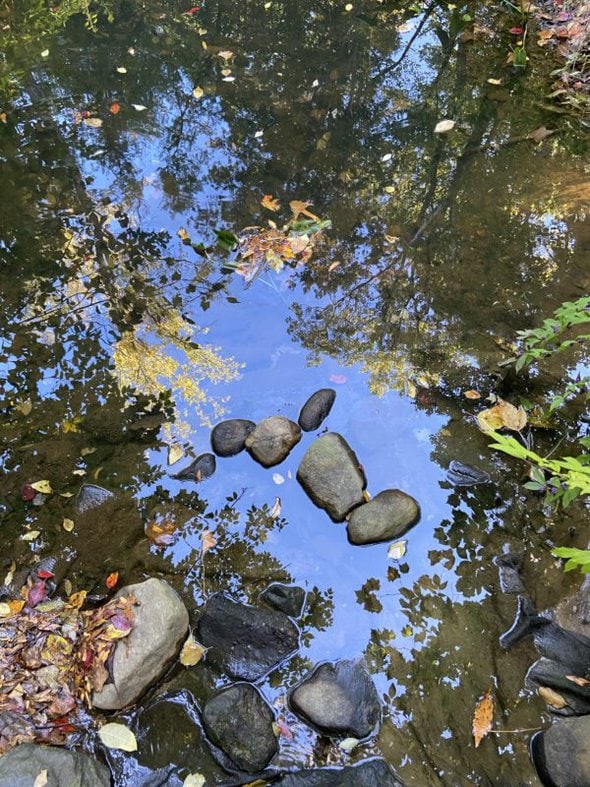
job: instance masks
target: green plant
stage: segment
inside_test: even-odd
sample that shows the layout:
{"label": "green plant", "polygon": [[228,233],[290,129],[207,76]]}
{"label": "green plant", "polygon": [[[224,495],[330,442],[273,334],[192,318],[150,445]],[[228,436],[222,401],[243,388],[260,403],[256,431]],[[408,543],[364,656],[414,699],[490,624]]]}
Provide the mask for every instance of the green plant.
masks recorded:
{"label": "green plant", "polygon": [[582,550],[575,548],[563,547],[559,547],[552,550],[550,553],[556,557],[567,559],[564,565],[564,571],[570,571],[578,568],[584,573],[590,573],[590,550]]}

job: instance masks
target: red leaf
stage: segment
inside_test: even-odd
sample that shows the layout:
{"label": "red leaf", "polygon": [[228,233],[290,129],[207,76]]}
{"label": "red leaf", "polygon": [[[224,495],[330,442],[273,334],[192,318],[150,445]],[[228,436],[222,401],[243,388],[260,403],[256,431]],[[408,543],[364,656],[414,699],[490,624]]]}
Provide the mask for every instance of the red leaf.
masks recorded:
{"label": "red leaf", "polygon": [[21,489],[21,497],[23,501],[28,502],[32,501],[35,497],[37,493],[29,483],[24,483]]}
{"label": "red leaf", "polygon": [[27,602],[29,606],[33,607],[43,601],[46,597],[46,593],[45,580],[42,579],[32,585],[28,592],[27,597]]}
{"label": "red leaf", "polygon": [[108,575],[105,581],[106,587],[110,589],[112,589],[117,584],[119,576],[118,572],[112,572],[112,573]]}
{"label": "red leaf", "polygon": [[511,28],[510,28],[509,32],[514,35],[523,35],[525,30],[521,27],[513,27]]}
{"label": "red leaf", "polygon": [[40,570],[36,572],[37,576],[42,579],[48,579],[54,577],[54,573],[48,570]]}
{"label": "red leaf", "polygon": [[187,14],[193,14],[200,10],[200,6],[195,6],[182,13],[189,15]]}
{"label": "red leaf", "polygon": [[109,112],[114,115],[119,113],[120,109],[120,107],[119,103],[115,102],[114,102],[110,105],[109,110]]}

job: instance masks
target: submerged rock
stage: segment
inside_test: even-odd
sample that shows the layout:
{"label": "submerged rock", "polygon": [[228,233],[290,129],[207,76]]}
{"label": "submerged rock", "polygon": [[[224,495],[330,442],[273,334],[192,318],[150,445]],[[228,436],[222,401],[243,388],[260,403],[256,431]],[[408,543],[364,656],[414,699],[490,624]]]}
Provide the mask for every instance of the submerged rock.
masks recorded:
{"label": "submerged rock", "polygon": [[328,767],[297,771],[285,775],[277,781],[272,783],[277,787],[403,787],[403,783],[398,780],[384,760],[379,758],[374,758],[354,765],[340,768]]}
{"label": "submerged rock", "polygon": [[371,735],[380,717],[380,704],[376,689],[369,675],[360,663],[348,659],[335,662],[326,662],[315,667],[313,671],[288,693],[288,701],[291,709],[321,733],[330,736],[349,736],[361,739]]}
{"label": "submerged rock", "polygon": [[279,611],[259,608],[239,603],[222,593],[216,593],[208,599],[197,624],[197,639],[206,647],[210,649],[207,657],[209,662],[215,663],[231,677],[251,681],[257,680],[286,658],[295,652],[299,645],[299,629],[288,616]]}
{"label": "submerged rock", "polygon": [[75,509],[77,513],[82,514],[92,509],[97,508],[109,501],[115,499],[116,495],[108,490],[96,485],[90,484],[83,484],[77,494],[75,500]]}
{"label": "submerged rock", "polygon": [[335,522],[343,521],[349,512],[364,502],[363,491],[366,485],[366,480],[360,466],[358,459],[343,437],[336,433],[329,433],[316,439],[303,457],[297,472],[297,478],[308,495],[317,506],[325,510]]}
{"label": "submerged rock", "polygon": [[542,687],[547,687],[551,689],[567,704],[563,707],[553,706],[548,702],[551,711],[559,715],[584,715],[590,713],[590,686],[584,683],[580,684],[572,680],[571,669],[556,661],[545,658],[541,658],[533,664],[527,673],[525,681],[527,685],[535,689]]}
{"label": "submerged rock", "polygon": [[110,773],[104,765],[85,753],[37,744],[21,744],[0,757],[0,787],[31,787],[45,770],[48,778],[43,783],[51,787],[110,787],[111,782]]}
{"label": "submerged rock", "polygon": [[154,577],[144,582],[122,588],[116,595],[120,597],[133,594],[139,603],[134,610],[134,625],[129,635],[116,643],[111,670],[113,681],[106,684],[100,692],[95,692],[92,698],[93,706],[103,709],[119,709],[135,703],[149,686],[162,676],[171,660],[176,657],[187,634],[189,620],[187,610],[176,592],[165,582]]}
{"label": "submerged rock", "polygon": [[260,600],[275,609],[295,618],[301,615],[306,594],[304,589],[297,586],[278,583],[273,583],[266,588],[260,595]]}
{"label": "submerged rock", "polygon": [[228,457],[233,456],[241,452],[245,447],[245,441],[247,437],[254,429],[256,425],[253,421],[242,419],[228,419],[216,425],[211,432],[211,444],[213,452],[221,457]]}
{"label": "submerged rock", "polygon": [[500,586],[502,593],[521,593],[525,591],[525,588],[519,573],[522,566],[524,553],[520,550],[512,550],[508,544],[504,544],[503,553],[495,558],[495,562],[498,568]]}
{"label": "submerged rock", "polygon": [[347,532],[349,541],[353,544],[358,545],[369,544],[392,540],[402,535],[418,522],[420,515],[420,509],[418,503],[409,495],[397,489],[381,491],[370,501],[353,510],[347,524]]}
{"label": "submerged rock", "polygon": [[312,394],[303,406],[299,414],[298,423],[302,430],[307,431],[312,431],[318,429],[329,413],[332,407],[336,397],[336,390],[325,388],[327,389],[321,389]]}
{"label": "submerged rock", "polygon": [[208,700],[202,711],[203,726],[212,743],[228,756],[237,769],[251,773],[263,770],[278,751],[277,738],[273,730],[274,712],[259,690],[247,683],[237,683],[217,693]]}
{"label": "submerged rock", "polygon": [[292,449],[301,440],[301,428],[292,421],[282,416],[273,416],[262,420],[246,438],[245,443],[246,447],[253,458],[265,467],[270,467],[278,464],[284,460]]}
{"label": "submerged rock", "polygon": [[491,479],[488,473],[477,468],[463,463],[457,460],[452,460],[449,465],[446,475],[448,481],[456,487],[467,487],[479,484],[490,482]]}
{"label": "submerged rock", "polygon": [[189,480],[199,482],[213,475],[216,469],[216,460],[214,455],[210,453],[205,453],[200,455],[188,466],[170,477],[179,480]]}
{"label": "submerged rock", "polygon": [[587,743],[590,738],[590,715],[555,721],[550,728],[534,736],[531,742],[531,753],[534,764],[544,784],[554,787],[588,787],[590,783],[590,748]]}

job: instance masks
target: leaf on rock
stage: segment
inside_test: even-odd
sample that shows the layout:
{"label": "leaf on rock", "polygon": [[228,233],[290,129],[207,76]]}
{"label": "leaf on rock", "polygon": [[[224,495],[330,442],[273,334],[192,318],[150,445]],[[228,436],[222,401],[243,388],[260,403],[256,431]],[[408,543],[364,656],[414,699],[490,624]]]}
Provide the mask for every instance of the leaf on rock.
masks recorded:
{"label": "leaf on rock", "polygon": [[193,666],[200,662],[208,650],[195,639],[191,633],[187,638],[180,653],[179,660],[184,667]]}
{"label": "leaf on rock", "polygon": [[478,747],[482,739],[489,733],[492,728],[494,711],[494,700],[492,694],[491,688],[485,692],[483,697],[477,704],[474,712],[472,728],[476,748]]}
{"label": "leaf on rock", "polygon": [[42,480],[31,484],[30,485],[34,490],[42,494],[52,494],[52,489],[49,480]]}
{"label": "leaf on rock", "polygon": [[133,104],[131,105],[136,111],[140,112],[144,111],[148,108],[146,106],[138,104]]}
{"label": "leaf on rock", "polygon": [[575,683],[580,686],[586,686],[590,685],[590,680],[589,680],[585,678],[573,675],[566,675],[566,679],[567,679]]}
{"label": "leaf on rock", "polygon": [[217,545],[217,539],[212,531],[207,529],[203,531],[202,539],[201,550],[202,557],[204,557],[209,550],[213,548]]}
{"label": "leaf on rock", "polygon": [[98,730],[98,734],[101,740],[106,747],[112,749],[117,749],[129,752],[137,751],[137,742],[134,733],[125,726],[119,723],[112,722],[104,725]]}
{"label": "leaf on rock", "polygon": [[479,428],[485,432],[496,431],[503,428],[519,432],[523,429],[527,422],[527,415],[525,411],[521,406],[517,408],[513,405],[503,400],[499,399],[497,404],[492,407],[478,413],[477,418]]}
{"label": "leaf on rock", "polygon": [[549,687],[539,686],[537,690],[540,697],[549,705],[556,709],[562,709],[568,705],[568,704],[564,697]]}
{"label": "leaf on rock", "polygon": [[21,538],[26,541],[32,541],[36,539],[40,534],[40,530],[31,530],[23,534]]}

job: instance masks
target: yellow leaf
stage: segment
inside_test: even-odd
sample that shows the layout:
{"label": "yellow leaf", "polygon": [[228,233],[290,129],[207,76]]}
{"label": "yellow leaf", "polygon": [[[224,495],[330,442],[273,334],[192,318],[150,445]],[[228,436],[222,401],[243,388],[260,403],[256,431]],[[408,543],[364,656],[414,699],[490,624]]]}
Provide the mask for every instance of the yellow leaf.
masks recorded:
{"label": "yellow leaf", "polygon": [[43,494],[51,494],[53,490],[52,489],[49,480],[40,480],[30,485],[34,490]]}
{"label": "yellow leaf", "polygon": [[81,416],[77,416],[72,419],[62,422],[61,426],[63,433],[75,433],[79,432],[78,424],[82,421]]}
{"label": "yellow leaf", "polygon": [[0,603],[0,616],[4,617],[8,616],[12,614],[12,611],[8,603],[4,602]]}
{"label": "yellow leaf", "polygon": [[40,530],[31,530],[23,534],[21,538],[26,541],[32,541],[36,539],[40,534]]}
{"label": "yellow leaf", "polygon": [[27,416],[31,413],[32,409],[32,404],[30,400],[26,400],[28,401],[21,402],[15,405],[15,409],[19,411],[24,415]]}
{"label": "yellow leaf", "polygon": [[477,415],[477,419],[479,427],[483,432],[492,431],[496,431],[501,428],[505,428],[510,430],[519,432],[523,429],[527,422],[527,417],[526,413],[522,407],[517,408],[513,405],[503,400],[499,399],[497,404],[490,408],[482,411]]}
{"label": "yellow leaf", "polygon": [[[190,236],[187,230],[183,227],[181,227],[177,232],[178,237],[182,240],[185,241],[185,240],[190,241]],[[194,96],[196,97],[201,97],[199,96]],[[193,94],[194,95],[194,91]]]}
{"label": "yellow leaf", "polygon": [[205,777],[199,773],[190,773],[185,779],[183,783],[182,787],[206,787]]}
{"label": "yellow leaf", "polygon": [[540,686],[537,691],[539,695],[546,703],[554,708],[559,709],[566,707],[568,703],[562,696],[552,689],[548,687]]}
{"label": "yellow leaf", "polygon": [[64,518],[62,524],[63,529],[67,531],[68,532],[70,532],[74,530],[75,524],[72,519]]}
{"label": "yellow leaf", "polygon": [[80,609],[83,605],[86,599],[87,593],[86,589],[72,594],[69,596],[68,601],[71,606],[75,608]]}
{"label": "yellow leaf", "polygon": [[169,466],[174,464],[184,457],[185,453],[181,445],[177,443],[175,443],[169,446],[167,458],[167,462]]}
{"label": "yellow leaf", "polygon": [[118,73],[123,74],[127,73],[127,69],[125,67],[121,66],[116,69]]}
{"label": "yellow leaf", "polygon": [[472,727],[475,744],[476,749],[484,737],[489,733],[492,728],[494,709],[494,702],[491,689],[487,689],[483,697],[476,706],[474,713]]}
{"label": "yellow leaf", "polygon": [[179,660],[184,667],[193,666],[200,662],[207,651],[205,647],[195,640],[191,633],[187,638],[180,653]]}
{"label": "yellow leaf", "polygon": [[268,209],[274,212],[278,211],[280,207],[279,201],[270,194],[265,194],[262,199],[260,203],[263,207]]}
{"label": "yellow leaf", "polygon": [[406,553],[407,549],[407,540],[402,540],[393,543],[389,546],[387,556],[392,559],[397,560],[401,559]]}
{"label": "yellow leaf", "polygon": [[102,119],[94,117],[83,118],[83,122],[88,126],[94,128],[100,128],[103,124]]}
{"label": "yellow leaf", "polygon": [[227,61],[227,60],[231,59],[234,55],[233,51],[227,50],[223,50],[219,52],[218,51],[219,58],[220,57]]}
{"label": "yellow leaf", "polygon": [[193,89],[192,94],[194,98],[199,99],[204,95],[204,90],[200,87],[198,86]]}
{"label": "yellow leaf", "polygon": [[84,457],[92,454],[96,452],[97,448],[95,448],[86,447],[81,449],[81,456]]}
{"label": "yellow leaf", "polygon": [[125,751],[132,752],[137,750],[137,742],[134,733],[123,725],[118,723],[107,723],[98,730],[98,734],[104,745],[111,749],[117,749]]}

